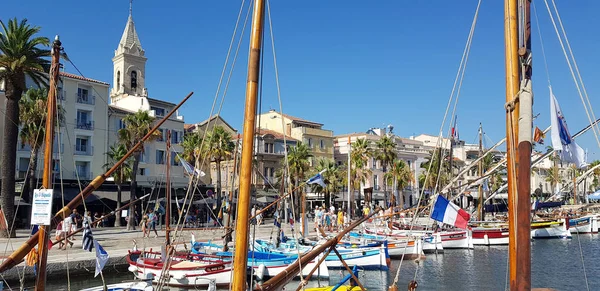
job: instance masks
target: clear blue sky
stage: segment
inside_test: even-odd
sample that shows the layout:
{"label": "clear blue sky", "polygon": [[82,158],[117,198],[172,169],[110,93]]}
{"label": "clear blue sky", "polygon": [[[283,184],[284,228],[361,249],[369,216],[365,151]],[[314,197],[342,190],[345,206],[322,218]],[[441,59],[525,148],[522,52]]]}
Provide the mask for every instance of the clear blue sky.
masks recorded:
{"label": "clear blue sky", "polygon": [[[370,127],[394,124],[396,134],[406,137],[421,133],[437,134],[476,7],[477,0],[447,1],[394,1],[320,0],[290,1],[272,0],[271,7],[284,113],[323,123],[337,134],[366,131]],[[146,86],[151,97],[177,102],[192,90],[195,94],[182,110],[187,123],[198,122],[208,117],[241,1],[182,1],[134,0],[133,11],[135,25],[148,59],[146,70]],[[29,0],[25,1],[3,1],[0,15],[3,21],[13,17],[28,18],[31,23],[42,27],[42,34],[50,37],[59,33],[67,52],[86,77],[112,82],[112,58],[126,23],[129,6],[129,0],[84,1],[64,0],[53,6],[47,1]],[[478,123],[482,122],[487,135],[495,142],[504,136],[504,69],[503,0],[483,1],[457,111],[461,140],[476,142]],[[598,74],[600,35],[596,30],[600,25],[600,0],[558,1],[558,7],[593,105],[597,106],[599,93]],[[588,122],[543,2],[536,1],[553,88],[573,134]],[[249,31],[247,28],[240,55],[221,115],[240,131],[242,125]],[[537,27],[533,17],[534,85],[535,96],[534,113],[542,113],[535,123],[542,129],[549,125],[549,94]],[[278,107],[271,49],[265,46],[263,111]],[[581,146],[588,149],[592,159],[600,156],[592,131],[578,140]],[[264,44],[270,44],[268,33]]]}

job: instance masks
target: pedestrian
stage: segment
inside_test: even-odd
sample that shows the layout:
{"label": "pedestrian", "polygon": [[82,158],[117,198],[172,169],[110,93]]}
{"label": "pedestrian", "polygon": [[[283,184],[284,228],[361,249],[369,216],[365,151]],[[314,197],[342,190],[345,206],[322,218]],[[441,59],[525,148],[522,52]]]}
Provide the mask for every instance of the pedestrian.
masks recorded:
{"label": "pedestrian", "polygon": [[73,246],[73,242],[68,239],[67,236],[67,231],[65,231],[64,222],[64,220],[58,223],[56,230],[55,240],[59,240],[59,249],[61,249],[65,250],[66,248],[67,242],[71,247]]}
{"label": "pedestrian", "polygon": [[150,231],[154,231],[155,235],[155,238],[159,237],[156,229],[156,223],[157,225],[158,218],[157,214],[153,211],[150,211],[149,209],[148,220],[149,229],[148,232],[148,237],[150,232]]}
{"label": "pedestrian", "polygon": [[98,212],[95,212],[94,215],[94,221],[97,221],[95,225],[96,228],[98,228],[102,226],[101,223],[100,217],[101,219],[101,217]]}
{"label": "pedestrian", "polygon": [[143,237],[149,237],[148,224],[149,218],[147,214],[144,214],[142,217],[140,225],[141,228],[143,233]]}

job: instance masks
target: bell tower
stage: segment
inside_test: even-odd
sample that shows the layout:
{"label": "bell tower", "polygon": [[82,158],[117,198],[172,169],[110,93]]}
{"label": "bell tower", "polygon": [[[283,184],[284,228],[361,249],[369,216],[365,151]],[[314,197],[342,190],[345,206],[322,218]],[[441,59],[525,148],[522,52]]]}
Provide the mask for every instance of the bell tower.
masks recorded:
{"label": "bell tower", "polygon": [[147,59],[145,56],[145,52],[142,47],[135,28],[132,16],[132,0],[130,0],[129,16],[123,33],[113,58],[113,87],[111,90],[111,100],[115,101],[126,95],[139,96],[147,96],[147,91],[145,85],[145,66]]}

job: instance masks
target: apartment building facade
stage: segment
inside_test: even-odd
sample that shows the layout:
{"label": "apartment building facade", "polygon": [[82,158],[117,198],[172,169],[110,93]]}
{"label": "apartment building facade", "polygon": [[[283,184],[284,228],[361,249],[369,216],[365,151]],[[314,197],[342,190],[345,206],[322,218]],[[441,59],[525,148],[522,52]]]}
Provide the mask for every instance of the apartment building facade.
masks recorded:
{"label": "apartment building facade", "polygon": [[325,129],[323,129],[323,124],[280,113],[274,110],[271,110],[260,115],[258,119],[259,128],[265,129],[284,134],[304,143],[308,146],[313,157],[309,161],[311,166],[316,165],[316,161],[321,158],[334,159],[334,140],[333,131]]}
{"label": "apartment building facade", "polygon": [[[54,177],[63,179],[89,181],[103,172],[103,166],[106,162],[106,143],[109,133],[106,129],[108,121],[107,117],[108,83],[60,71],[59,77],[57,101],[63,115],[63,120],[55,134],[55,140],[53,146],[54,158]],[[24,143],[19,139],[17,148],[16,173],[16,178],[20,180],[25,178],[28,169],[31,153],[31,146]],[[43,161],[44,146],[38,151],[38,163],[37,176],[41,177]],[[6,98],[0,83],[0,108],[5,109]],[[38,87],[30,78],[26,78],[26,88],[34,88]],[[0,118],[0,135],[4,130],[4,118]],[[3,147],[0,143],[0,152]]]}
{"label": "apartment building facade", "polygon": [[[351,145],[359,139],[364,139],[370,142],[372,149],[376,151],[376,143],[384,136],[390,137],[396,145],[396,150],[397,158],[404,161],[416,178],[420,171],[420,166],[430,155],[428,148],[421,142],[400,137],[391,133],[386,132],[386,128],[372,128],[363,133],[356,133],[336,135],[334,143],[335,147],[335,160],[338,165],[346,167],[348,159],[348,154],[351,149]],[[384,176],[387,170],[381,162],[376,159],[376,157],[371,157],[367,162],[367,167],[371,172],[370,177],[362,184],[361,189],[354,189],[354,195],[357,199],[360,191],[364,198],[365,189],[372,191],[372,200],[383,200],[385,196],[384,193]],[[415,180],[409,182],[409,185],[403,189],[399,190],[397,194],[403,196],[404,205],[413,205],[416,201],[418,186]],[[347,188],[345,185],[338,196],[343,197],[347,200]],[[388,198],[394,193],[393,187],[388,185],[387,190]]]}

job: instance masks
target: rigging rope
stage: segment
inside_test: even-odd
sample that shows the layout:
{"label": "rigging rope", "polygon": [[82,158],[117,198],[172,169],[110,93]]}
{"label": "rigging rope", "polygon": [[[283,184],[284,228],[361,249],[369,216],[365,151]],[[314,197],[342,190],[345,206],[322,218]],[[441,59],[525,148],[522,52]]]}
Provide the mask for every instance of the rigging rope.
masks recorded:
{"label": "rigging rope", "polygon": [[[551,20],[556,33],[568,66],[576,87],[582,103],[584,107],[588,120],[593,129],[594,135],[599,146],[600,146],[600,138],[598,133],[599,129],[595,127],[594,121],[596,118],[591,105],[587,92],[580,74],[579,69],[576,62],[565,31],[556,6],[553,0],[552,1],[558,21],[565,39],[569,52],[568,54],[562,39],[555,20],[547,0],[544,0]],[[569,58],[569,54],[571,56],[573,63],[572,65]],[[575,72],[577,73],[578,78],[576,77]],[[589,109],[587,108],[589,103]]]}
{"label": "rigging rope", "polygon": [[[467,62],[476,25],[482,0],[479,0],[475,12],[469,33],[461,59],[452,90],[449,98],[444,116],[439,132],[438,140],[436,146],[443,142],[442,136],[443,130],[453,98],[456,98],[452,113],[455,113],[458,101],[459,94],[461,89]],[[414,212],[409,230],[407,234],[409,238],[420,211],[418,207]],[[398,283],[399,278],[404,256],[402,256],[394,279],[393,286]],[[443,161],[440,157],[439,164],[440,164],[436,181],[434,188],[434,192],[439,183],[440,175],[443,163]],[[428,181],[432,166],[434,157],[432,155],[424,181]],[[420,205],[425,192],[425,187],[422,188],[418,200],[417,205]],[[458,89],[455,97],[455,91],[458,85]],[[405,251],[408,244],[408,240],[405,247]],[[436,151],[434,149],[434,156]]]}

